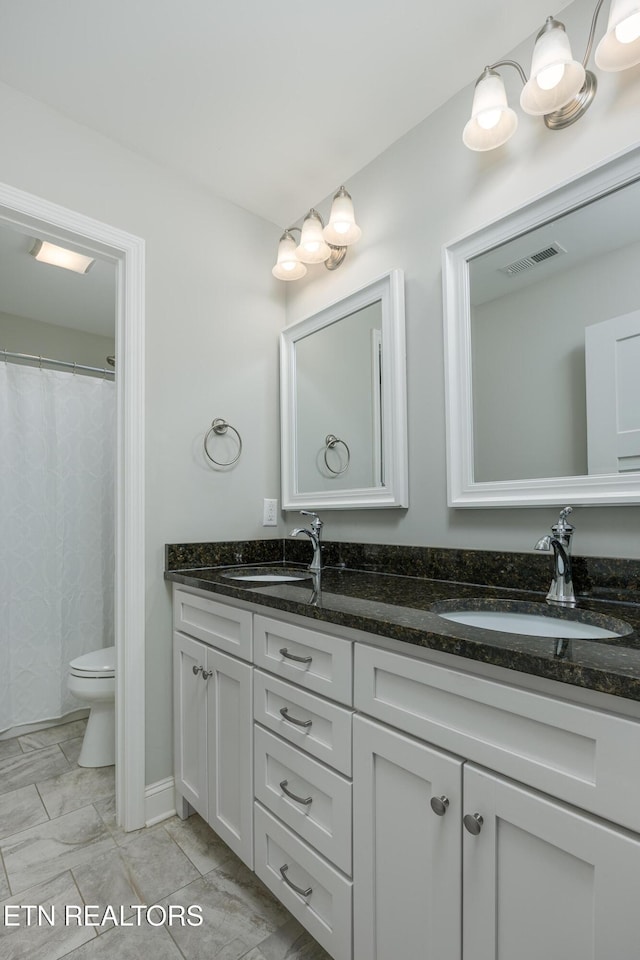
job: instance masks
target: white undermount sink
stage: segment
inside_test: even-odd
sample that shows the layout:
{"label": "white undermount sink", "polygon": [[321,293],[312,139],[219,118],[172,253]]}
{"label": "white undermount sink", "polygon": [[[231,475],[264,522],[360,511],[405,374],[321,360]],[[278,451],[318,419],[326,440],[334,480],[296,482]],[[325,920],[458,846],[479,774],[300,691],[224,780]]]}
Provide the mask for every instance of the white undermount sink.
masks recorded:
{"label": "white undermount sink", "polygon": [[477,609],[461,609],[436,611],[444,619],[483,629],[535,637],[574,639],[603,639],[621,637],[632,631],[630,626],[621,621],[615,621],[605,626],[601,626],[580,620],[555,617],[551,612],[535,613],[513,610]]}
{"label": "white undermount sink", "polygon": [[258,569],[252,570],[244,568],[244,570],[240,569],[231,570],[223,574],[227,579],[238,581],[267,584],[272,584],[296,582],[310,579],[311,575],[303,569],[297,570],[266,570],[261,571]]}

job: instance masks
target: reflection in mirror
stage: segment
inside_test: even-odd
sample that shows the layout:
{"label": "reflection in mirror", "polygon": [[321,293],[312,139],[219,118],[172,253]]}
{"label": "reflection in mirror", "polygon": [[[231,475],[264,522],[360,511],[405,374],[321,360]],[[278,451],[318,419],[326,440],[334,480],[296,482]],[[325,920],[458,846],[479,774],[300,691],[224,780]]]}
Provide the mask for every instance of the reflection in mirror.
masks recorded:
{"label": "reflection in mirror", "polygon": [[446,318],[449,503],[456,506],[492,506],[546,503],[630,503],[640,501],[640,261],[640,155],[637,150],[592,172],[467,238],[450,245],[444,250]]}
{"label": "reflection in mirror", "polygon": [[[636,182],[477,257],[469,262],[474,432],[474,480],[481,482],[616,472],[621,468],[615,459],[605,463],[588,447],[599,440],[593,433],[599,425],[586,419],[590,400],[595,412],[606,397],[607,377],[612,388],[614,372],[604,370],[605,352],[590,353],[596,326],[601,327],[596,341],[603,346],[608,329],[613,337],[620,318],[640,309],[640,183]],[[623,364],[636,375],[626,377],[621,389],[629,388],[623,407],[629,419],[640,424],[640,323],[634,337],[632,325],[617,349]],[[587,362],[593,374],[587,381]]]}
{"label": "reflection in mirror", "polygon": [[282,473],[282,497],[284,509],[321,506],[340,508],[407,505],[406,404],[403,277],[401,271],[394,271],[334,305],[286,329],[281,336]]}
{"label": "reflection in mirror", "polygon": [[[301,490],[330,490],[337,485],[344,489],[378,487],[383,485],[381,454],[381,385],[380,378],[381,320],[382,316],[381,301],[377,301],[298,340],[295,346],[297,383],[296,400],[296,417],[298,456],[298,485]],[[329,385],[327,379],[327,371],[331,371]]]}

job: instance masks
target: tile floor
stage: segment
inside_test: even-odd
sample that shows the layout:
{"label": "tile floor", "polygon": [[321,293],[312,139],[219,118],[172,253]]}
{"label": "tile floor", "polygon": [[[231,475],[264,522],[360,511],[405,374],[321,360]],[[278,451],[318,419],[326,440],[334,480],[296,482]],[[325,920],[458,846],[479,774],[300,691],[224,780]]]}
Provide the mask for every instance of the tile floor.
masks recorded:
{"label": "tile floor", "polygon": [[[329,956],[196,814],[183,822],[176,817],[149,828],[125,834],[115,823],[114,768],[82,769],[77,764],[85,721],[77,721],[0,743],[0,956],[5,960],[57,960],[68,957],[77,960],[252,960],[328,960]],[[116,919],[94,927],[74,921],[72,908],[81,911],[88,904],[100,909],[88,918],[99,924],[108,906]],[[134,904],[159,905],[138,923]],[[200,906],[203,923],[198,926],[180,923],[181,910],[186,921],[201,914],[188,908]],[[162,922],[172,906],[172,922]]]}

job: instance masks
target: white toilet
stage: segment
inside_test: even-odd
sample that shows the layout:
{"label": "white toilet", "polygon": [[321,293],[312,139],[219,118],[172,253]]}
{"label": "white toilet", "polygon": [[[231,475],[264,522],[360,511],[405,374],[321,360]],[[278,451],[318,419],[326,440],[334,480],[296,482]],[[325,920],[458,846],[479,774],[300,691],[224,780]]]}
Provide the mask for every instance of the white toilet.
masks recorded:
{"label": "white toilet", "polygon": [[115,764],[115,647],[111,646],[82,655],[70,662],[68,689],[77,698],[88,703],[91,708],[80,754],[78,764],[84,767],[100,767]]}

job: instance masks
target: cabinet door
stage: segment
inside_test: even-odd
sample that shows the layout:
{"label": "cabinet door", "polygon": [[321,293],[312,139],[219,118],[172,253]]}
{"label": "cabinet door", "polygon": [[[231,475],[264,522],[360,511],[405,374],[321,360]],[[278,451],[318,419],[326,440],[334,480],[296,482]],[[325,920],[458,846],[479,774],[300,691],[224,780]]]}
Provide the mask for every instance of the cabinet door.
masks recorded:
{"label": "cabinet door", "polygon": [[201,642],[175,632],[173,657],[174,661],[173,677],[174,695],[174,766],[176,791],[206,820],[208,816],[207,751],[207,734],[206,711],[207,687],[202,678],[206,663],[207,649]]}
{"label": "cabinet door", "polygon": [[480,831],[475,835],[463,830],[463,952],[464,960],[624,960],[638,956],[640,937],[640,912],[638,908],[638,885],[640,877],[640,842],[628,834],[579,811],[468,764],[464,773],[465,814],[484,818]]}
{"label": "cabinet door", "polygon": [[206,682],[207,710],[208,823],[228,845],[249,867],[253,869],[253,750],[252,727],[252,667],[209,647],[206,662],[208,676]]}
{"label": "cabinet door", "polygon": [[[399,957],[414,960],[460,960],[461,898],[461,760],[359,716],[354,719],[353,797],[354,861],[354,960],[392,960]],[[443,796],[450,802],[444,815],[434,813],[430,800]]]}

